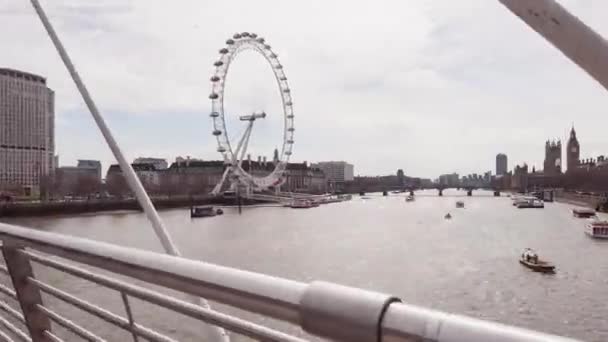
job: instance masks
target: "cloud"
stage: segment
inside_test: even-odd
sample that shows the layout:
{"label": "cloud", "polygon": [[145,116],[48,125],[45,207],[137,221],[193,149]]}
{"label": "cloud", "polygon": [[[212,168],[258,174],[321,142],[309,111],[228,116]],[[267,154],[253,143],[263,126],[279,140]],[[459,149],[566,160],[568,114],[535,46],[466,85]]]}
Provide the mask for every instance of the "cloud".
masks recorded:
{"label": "cloud", "polygon": [[[157,155],[171,159],[178,155],[217,158],[209,117],[209,78],[223,42],[235,32],[246,30],[265,36],[283,63],[293,92],[297,131],[293,160],[343,159],[354,163],[358,174],[385,174],[402,167],[408,175],[433,177],[443,172],[481,172],[493,168],[495,153],[507,152],[510,161],[542,165],[544,139],[563,136],[573,121],[578,129],[584,155],[601,151],[606,139],[598,122],[608,101],[603,89],[496,1],[478,0],[448,1],[438,0],[376,1],[360,2],[311,0],[306,2],[264,1],[201,2],[189,0],[170,5],[160,0],[108,0],[92,2],[61,0],[42,2],[98,105],[129,156]],[[63,163],[72,163],[78,158],[101,158],[106,165],[113,161],[40,23],[27,2],[0,3],[0,31],[20,33],[0,35],[5,66],[34,72],[48,77],[48,85],[56,91],[57,149]],[[261,57],[245,52],[230,69],[226,108],[232,117],[228,125],[232,137],[243,129],[236,115],[264,109],[270,117],[255,124],[251,153],[269,155],[282,137],[279,96],[271,73]],[[608,34],[608,24],[602,14],[608,10],[608,3],[600,0],[569,0],[562,3],[601,33]]]}

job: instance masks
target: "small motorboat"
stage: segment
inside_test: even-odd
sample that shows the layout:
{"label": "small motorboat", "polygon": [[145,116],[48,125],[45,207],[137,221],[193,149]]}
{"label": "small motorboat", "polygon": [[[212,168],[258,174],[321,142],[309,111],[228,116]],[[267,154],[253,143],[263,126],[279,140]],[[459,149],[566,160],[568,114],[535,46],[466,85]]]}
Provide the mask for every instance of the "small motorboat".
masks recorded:
{"label": "small motorboat", "polygon": [[585,229],[585,233],[590,236],[594,238],[603,239],[608,239],[608,221],[604,221],[597,219],[590,219],[590,222],[586,224]]}
{"label": "small motorboat", "polygon": [[191,218],[210,217],[223,214],[223,210],[219,209],[215,210],[214,207],[210,206],[198,207],[193,206],[190,208],[190,212]]}
{"label": "small motorboat", "polygon": [[522,265],[531,269],[538,272],[553,273],[555,269],[554,265],[546,261],[539,259],[538,254],[533,250],[527,247],[522,254],[519,261]]}
{"label": "small motorboat", "polygon": [[444,216],[445,217],[443,218],[448,220],[452,218],[452,215],[449,213],[448,213]]}
{"label": "small motorboat", "polygon": [[408,195],[405,200],[407,201],[405,202],[411,202],[415,201],[415,197],[412,195]]}
{"label": "small motorboat", "polygon": [[462,201],[457,201],[456,204],[456,208],[463,208],[465,207],[465,203]]}
{"label": "small motorboat", "polygon": [[572,212],[574,217],[583,218],[590,218],[596,215],[596,211],[592,209],[584,208],[576,208],[578,209],[573,209]]}

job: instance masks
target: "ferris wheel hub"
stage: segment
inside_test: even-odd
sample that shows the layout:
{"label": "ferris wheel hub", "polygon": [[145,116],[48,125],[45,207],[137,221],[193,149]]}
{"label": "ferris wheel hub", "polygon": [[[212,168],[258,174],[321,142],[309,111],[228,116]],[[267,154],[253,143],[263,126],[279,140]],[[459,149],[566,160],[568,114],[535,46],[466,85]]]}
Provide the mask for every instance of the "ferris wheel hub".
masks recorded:
{"label": "ferris wheel hub", "polygon": [[266,113],[264,112],[260,112],[258,113],[254,113],[250,115],[241,116],[238,118],[242,121],[254,121],[257,119],[262,119],[266,117]]}

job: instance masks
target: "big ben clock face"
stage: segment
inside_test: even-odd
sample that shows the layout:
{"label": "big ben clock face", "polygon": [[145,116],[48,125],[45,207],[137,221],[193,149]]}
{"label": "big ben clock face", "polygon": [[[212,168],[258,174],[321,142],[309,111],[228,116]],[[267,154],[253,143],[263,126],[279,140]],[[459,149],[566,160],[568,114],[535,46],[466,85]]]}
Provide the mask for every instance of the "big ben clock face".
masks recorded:
{"label": "big ben clock face", "polygon": [[578,149],[576,148],[578,147],[572,147],[571,150],[572,152],[576,153]]}

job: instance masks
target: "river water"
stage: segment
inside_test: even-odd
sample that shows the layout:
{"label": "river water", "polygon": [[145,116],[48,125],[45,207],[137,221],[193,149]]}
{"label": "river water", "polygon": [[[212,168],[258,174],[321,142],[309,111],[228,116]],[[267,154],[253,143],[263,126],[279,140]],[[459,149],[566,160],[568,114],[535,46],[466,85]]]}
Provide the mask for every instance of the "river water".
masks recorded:
{"label": "river water", "polygon": [[[302,210],[277,207],[245,208],[241,215],[229,207],[223,216],[192,220],[187,209],[165,210],[161,214],[181,252],[187,257],[301,281],[323,280],[390,293],[398,296],[408,303],[592,341],[608,341],[608,243],[589,238],[583,232],[584,220],[572,217],[570,204],[547,203],[545,209],[515,209],[507,197],[494,198],[490,192],[475,191],[472,197],[466,197],[462,191],[444,191],[444,197],[438,197],[435,191],[419,192],[415,202],[406,203],[402,195],[381,196],[373,193],[368,200],[356,197],[351,201]],[[112,213],[71,217],[20,219],[12,222],[45,230],[140,248],[160,251],[160,246],[142,213]],[[171,318],[169,314],[142,305],[135,317],[149,320],[157,328],[184,340],[200,341],[198,325]],[[89,283],[66,278],[60,274],[37,270],[56,286],[70,286],[71,293],[82,295],[97,303],[108,304],[122,315],[120,297],[103,291]],[[533,247],[544,258],[557,264],[557,274],[547,275],[532,272],[518,264],[518,256],[525,247]],[[69,312],[73,319],[99,331],[101,335],[113,340],[129,338],[87,316],[63,306],[57,308]],[[239,314],[243,317],[296,333],[298,329],[247,314]],[[464,200],[466,209],[455,209],[455,200]],[[453,214],[452,221],[442,218],[448,211]]]}

